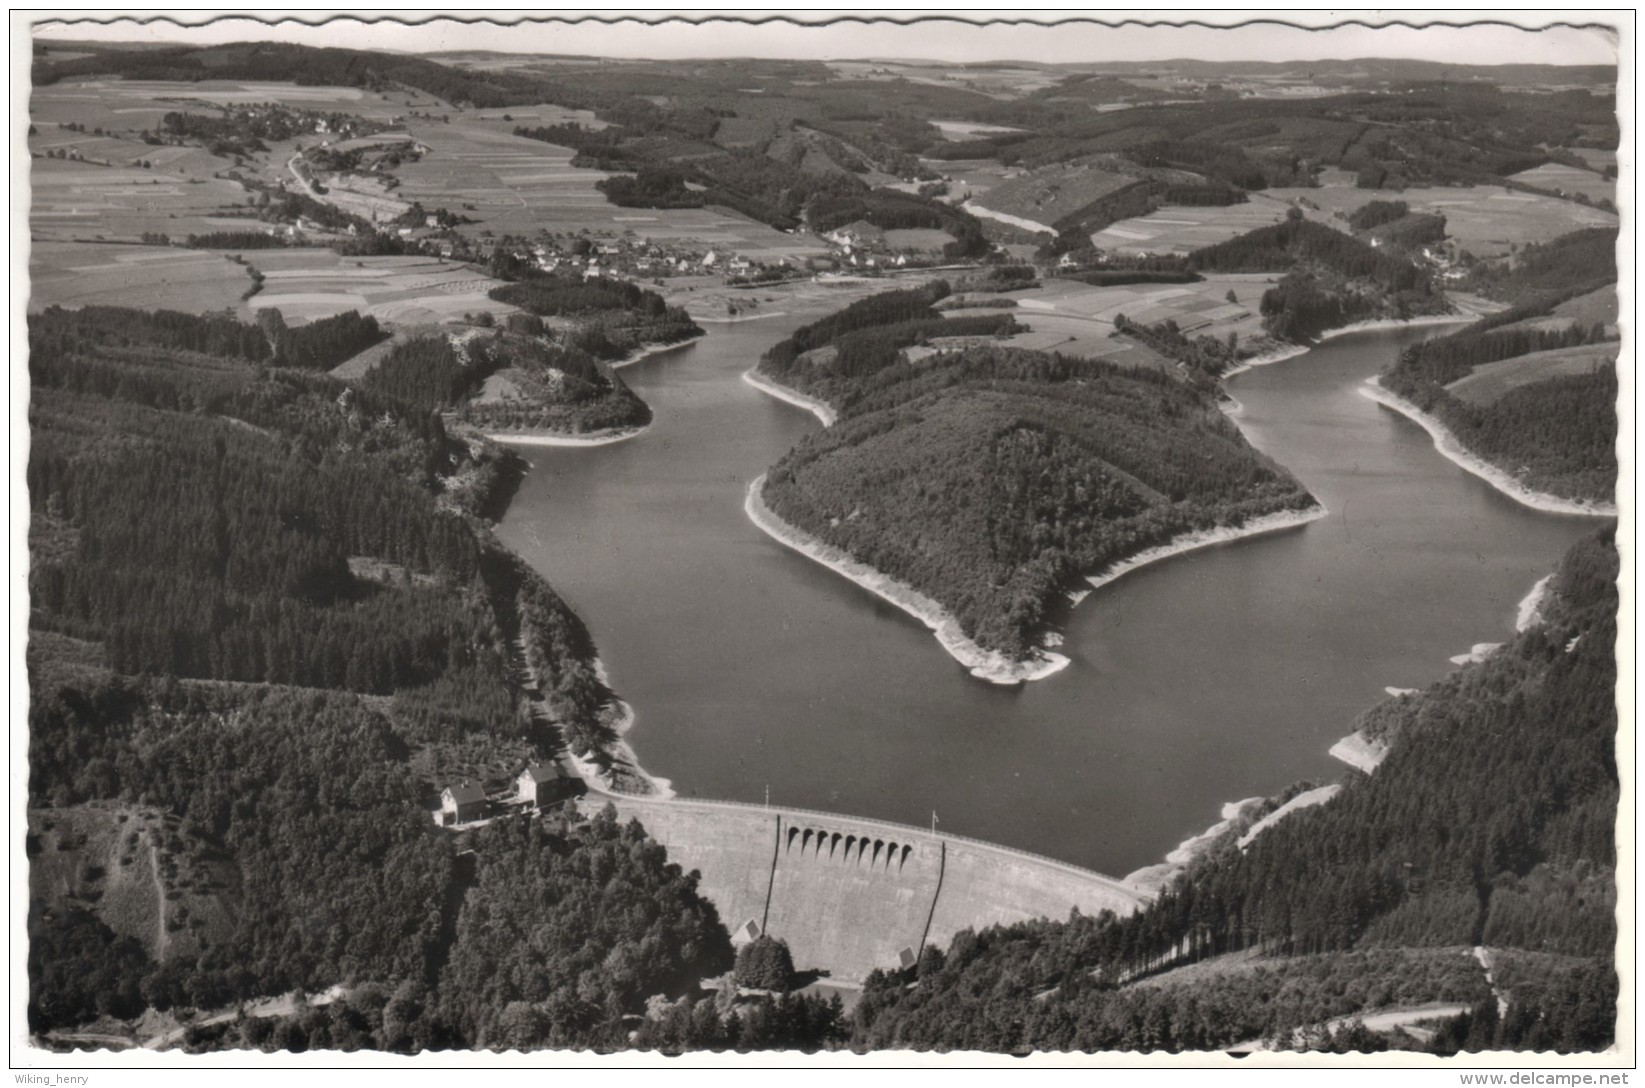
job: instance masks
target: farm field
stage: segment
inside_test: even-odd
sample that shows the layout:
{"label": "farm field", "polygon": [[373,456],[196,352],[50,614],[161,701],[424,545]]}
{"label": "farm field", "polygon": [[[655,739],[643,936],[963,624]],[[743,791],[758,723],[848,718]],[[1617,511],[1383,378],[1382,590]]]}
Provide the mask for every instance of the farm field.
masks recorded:
{"label": "farm field", "polygon": [[457,319],[465,312],[510,313],[514,307],[488,299],[486,292],[502,283],[466,265],[428,256],[342,257],[329,249],[249,250],[243,256],[265,275],[264,290],[249,300],[247,312],[277,307],[288,322],[296,324],[353,309],[382,321],[398,324],[438,324]]}
{"label": "farm field", "polygon": [[421,201],[426,207],[447,207],[477,221],[468,231],[489,230],[497,234],[575,233],[580,231],[620,233],[627,231],[660,242],[698,241],[709,247],[727,247],[752,259],[772,262],[788,256],[822,255],[827,247],[799,236],[791,236],[732,212],[711,208],[662,210],[618,207],[609,203],[593,184],[609,175],[602,171],[571,167],[572,150],[511,134],[512,123],[464,117],[449,124],[416,120],[407,129],[431,149],[419,162],[406,164],[396,172],[402,183],[394,192],[397,199]]}
{"label": "farm field", "polygon": [[1059,219],[1079,212],[1097,200],[1134,184],[1137,177],[1084,164],[1049,167],[1024,174],[992,188],[979,201],[987,210],[1053,226]]}
{"label": "farm field", "polygon": [[1472,373],[1446,386],[1446,390],[1469,404],[1477,406],[1489,405],[1514,389],[1558,377],[1582,375],[1597,369],[1615,366],[1619,346],[1614,342],[1548,350],[1475,367]]}
{"label": "farm field", "polygon": [[1615,181],[1606,179],[1594,172],[1556,163],[1549,163],[1511,176],[1512,180],[1541,188],[1573,194],[1580,193],[1595,201],[1606,198],[1614,203],[1617,195]]}
{"label": "farm field", "polygon": [[533,234],[542,228],[556,231],[609,228],[611,211],[623,211],[609,204],[593,184],[609,175],[601,171],[571,168],[572,150],[512,135],[509,122],[488,123],[465,117],[449,125],[420,120],[408,125],[408,131],[431,150],[418,162],[405,164],[395,172],[401,183],[395,195],[405,201],[417,200],[429,207],[445,206],[477,220],[477,227],[501,234]]}
{"label": "farm field", "polygon": [[1398,193],[1338,188],[1282,188],[1267,190],[1264,196],[1286,202],[1301,196],[1318,205],[1325,218],[1339,211],[1345,215],[1374,199],[1406,201],[1412,212],[1444,214],[1447,219],[1447,232],[1459,245],[1481,259],[1508,255],[1510,245],[1547,242],[1557,236],[1587,227],[1616,227],[1617,215],[1569,201],[1508,190],[1499,186],[1411,188]]}
{"label": "farm field", "polygon": [[[1018,301],[1012,315],[1029,330],[1003,341],[1010,346],[1087,357],[1100,357],[1129,365],[1170,366],[1154,352],[1111,337],[1117,314],[1146,325],[1174,320],[1185,333],[1225,337],[1232,332],[1243,340],[1263,335],[1257,304],[1263,291],[1278,279],[1267,274],[1231,274],[1211,277],[1202,282],[1186,284],[1143,284],[1099,288],[1068,280],[1049,280],[1041,287],[1011,294]],[[1231,303],[1226,298],[1231,290],[1240,301]],[[951,312],[962,316],[976,311],[957,310]]]}
{"label": "farm field", "polygon": [[[1102,250],[1124,254],[1184,254],[1284,220],[1287,204],[1267,193],[1251,193],[1249,202],[1222,207],[1208,206],[1169,206],[1147,216],[1120,220],[1091,235],[1092,244]],[[1372,199],[1358,190],[1364,200]]]}
{"label": "farm field", "polygon": [[886,244],[893,250],[909,249],[927,251],[939,251],[953,239],[952,235],[942,230],[927,228],[888,229],[884,234]]}
{"label": "farm field", "polygon": [[241,296],[253,283],[247,271],[216,253],[168,247],[47,241],[35,243],[30,256],[30,295],[27,308],[33,313],[51,306],[113,305],[201,313],[242,307]]}
{"label": "farm field", "polygon": [[181,178],[155,170],[127,167],[107,167],[69,160],[35,159],[31,162],[32,203],[29,211],[31,236],[37,240],[139,240],[143,233],[164,233],[174,238],[223,229],[247,229],[247,220],[229,214],[245,208],[245,191],[237,182],[203,178]]}
{"label": "farm field", "polygon": [[1580,147],[1563,149],[1579,157],[1596,171],[1602,171],[1608,166],[1613,166],[1617,164],[1617,152],[1613,150]]}

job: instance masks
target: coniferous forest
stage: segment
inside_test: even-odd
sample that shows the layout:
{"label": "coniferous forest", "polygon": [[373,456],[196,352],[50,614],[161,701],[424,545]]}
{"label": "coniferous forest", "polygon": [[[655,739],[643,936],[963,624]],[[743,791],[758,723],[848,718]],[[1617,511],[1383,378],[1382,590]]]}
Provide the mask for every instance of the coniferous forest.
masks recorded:
{"label": "coniferous forest", "polygon": [[[31,428],[30,854],[38,869],[59,855],[76,858],[67,897],[39,886],[30,918],[30,1028],[40,1031],[183,1006],[200,1008],[372,979],[325,1023],[251,1021],[238,1044],[284,1049],[324,1046],[610,1045],[643,999],[730,964],[725,933],[712,909],[640,829],[603,821],[488,830],[498,849],[480,866],[430,820],[426,805],[441,785],[462,775],[507,775],[510,764],[597,742],[610,693],[596,677],[588,632],[551,589],[493,542],[480,515],[512,470],[499,450],[448,437],[437,415],[391,394],[268,363],[263,331],[220,319],[109,310],[41,313],[30,321]],[[504,911],[561,901],[563,942],[587,963],[551,954],[563,973],[493,1003],[467,981]],[[510,652],[517,639],[534,665],[555,720],[547,730],[524,713]],[[122,890],[127,876],[152,870],[172,913],[146,919]],[[78,860],[88,840],[109,843],[108,856]],[[590,883],[590,868],[624,878]],[[589,931],[591,911],[611,920]]]}

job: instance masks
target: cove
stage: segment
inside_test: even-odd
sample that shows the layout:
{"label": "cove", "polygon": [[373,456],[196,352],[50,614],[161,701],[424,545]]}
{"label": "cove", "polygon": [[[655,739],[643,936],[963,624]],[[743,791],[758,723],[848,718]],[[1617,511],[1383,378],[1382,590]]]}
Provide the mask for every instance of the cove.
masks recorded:
{"label": "cove", "polygon": [[775,400],[741,380],[767,346],[823,311],[806,311],[755,322],[715,326],[703,341],[625,369],[623,379],[654,408],[655,423],[625,443],[584,449],[522,448],[531,466],[498,535],[551,581],[588,623],[616,689],[638,712],[629,740],[647,771],[669,779],[682,796],[775,803],[927,826],[1029,850],[1117,876],[1156,862],[1180,842],[1216,821],[1225,801],[1274,792],[1302,778],[1324,785],[1350,772],[1326,752],[1389,687],[1420,688],[1452,670],[1450,656],[1511,636],[1518,603],[1593,521],[1528,510],[1441,457],[1422,428],[1358,394],[1357,387],[1427,328],[1355,333],[1227,382],[1251,442],[1295,473],[1330,513],[1300,528],[1182,555],[1128,573],[1061,617],[1069,666],[1054,677],[1012,690],[971,679],[916,620],[763,534],[743,513],[747,486],[819,422],[807,411]]}

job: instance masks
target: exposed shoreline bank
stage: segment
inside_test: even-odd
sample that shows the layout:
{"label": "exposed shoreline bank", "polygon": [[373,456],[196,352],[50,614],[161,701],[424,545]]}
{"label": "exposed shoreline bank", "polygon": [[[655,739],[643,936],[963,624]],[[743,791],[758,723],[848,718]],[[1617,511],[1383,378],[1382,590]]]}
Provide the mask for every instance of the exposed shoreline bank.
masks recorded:
{"label": "exposed shoreline bank", "polygon": [[832,407],[820,400],[801,393],[757,373],[756,368],[751,368],[742,374],[742,380],[751,386],[777,399],[809,411],[818,418],[825,427],[833,425],[837,418],[837,413]]}
{"label": "exposed shoreline bank", "polygon": [[1251,519],[1240,527],[1226,526],[1194,531],[1174,537],[1170,542],[1150,548],[1112,564],[1100,573],[1086,576],[1084,580],[1094,589],[1099,589],[1144,566],[1195,550],[1227,543],[1253,536],[1299,527],[1328,516],[1329,511],[1317,503],[1307,509],[1295,511],[1281,511]]}
{"label": "exposed shoreline bank", "polygon": [[740,315],[733,317],[710,317],[693,314],[691,319],[699,324],[733,325],[772,318],[787,316],[789,311],[772,311],[754,314]]}
{"label": "exposed shoreline bank", "polygon": [[1292,346],[1240,360],[1234,367],[1224,372],[1219,378],[1223,379],[1230,378],[1256,367],[1272,365],[1304,354],[1313,349],[1311,345],[1292,345]]}
{"label": "exposed shoreline bank", "polygon": [[648,430],[648,426],[578,435],[550,432],[484,433],[484,437],[492,441],[504,444],[539,447],[589,447],[609,445],[636,437]]}
{"label": "exposed shoreline bank", "polygon": [[1122,883],[1146,889],[1153,899],[1183,870],[1197,857],[1231,831],[1250,807],[1263,803],[1266,799],[1262,797],[1250,797],[1245,799],[1224,804],[1220,812],[1220,820],[1204,830],[1189,837],[1168,853],[1162,862],[1142,867],[1126,875]]}
{"label": "exposed shoreline bank", "polygon": [[766,478],[763,473],[750,484],[745,501],[745,511],[752,522],[776,541],[827,567],[910,615],[932,630],[946,652],[979,679],[1008,686],[1040,679],[1060,671],[1070,663],[1067,656],[1039,651],[1039,659],[1016,663],[997,651],[985,650],[963,634],[957,619],[931,598],[785,522],[765,505],[761,492]]}
{"label": "exposed shoreline bank", "polygon": [[1394,330],[1408,328],[1457,324],[1468,324],[1478,320],[1483,315],[1478,313],[1456,313],[1444,315],[1428,315],[1402,319],[1383,318],[1356,322],[1321,332],[1318,337],[1320,343],[1344,336],[1361,332]]}
{"label": "exposed shoreline bank", "polygon": [[1406,417],[1424,428],[1432,438],[1435,449],[1445,458],[1489,484],[1497,490],[1525,506],[1548,513],[1594,517],[1617,517],[1619,509],[1613,504],[1570,499],[1530,489],[1506,472],[1469,451],[1443,423],[1382,385],[1379,378],[1372,377],[1357,389],[1360,394]]}
{"label": "exposed shoreline bank", "polygon": [[[567,748],[567,758],[592,792],[622,798],[628,797],[665,801],[674,799],[677,795],[669,779],[651,774],[643,768],[626,738],[638,718],[630,703],[615,697],[612,706],[616,716],[609,726],[617,739],[606,746],[601,753],[613,763],[623,765],[627,771],[646,785],[649,792],[638,794],[616,788],[611,775],[596,762]],[[601,683],[609,686],[608,673],[602,660],[595,657],[594,670]]]}
{"label": "exposed shoreline bank", "polygon": [[[604,446],[634,438],[648,430],[650,423],[638,427],[615,428],[581,434],[546,430],[528,430],[516,432],[482,432],[484,437],[495,442],[522,446],[575,448]],[[628,367],[650,357],[687,347],[706,336],[706,332],[700,332],[684,340],[671,342],[642,344],[623,359],[607,364],[613,371]]]}
{"label": "exposed shoreline bank", "polygon": [[684,339],[676,341],[643,343],[622,359],[607,364],[614,370],[626,368],[654,355],[662,354],[687,347],[702,339],[707,335],[706,331],[701,331]]}
{"label": "exposed shoreline bank", "polygon": [[[1362,731],[1357,731],[1336,742],[1328,751],[1329,755],[1369,775],[1374,772],[1389,750],[1387,743],[1368,738]],[[1516,608],[1515,633],[1523,633],[1542,622],[1541,609],[1547,597],[1555,575],[1549,573],[1537,581]],[[1483,643],[1473,647],[1469,654],[1450,658],[1453,664],[1461,665],[1469,662],[1481,660],[1501,644]],[[1389,686],[1384,689],[1392,699],[1419,693],[1418,689],[1400,688]]]}

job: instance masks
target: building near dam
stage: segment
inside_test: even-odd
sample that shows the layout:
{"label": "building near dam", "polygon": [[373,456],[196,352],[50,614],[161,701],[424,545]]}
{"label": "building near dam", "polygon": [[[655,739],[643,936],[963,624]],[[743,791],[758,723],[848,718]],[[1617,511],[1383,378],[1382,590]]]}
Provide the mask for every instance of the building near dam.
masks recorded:
{"label": "building near dam", "polygon": [[859,981],[875,968],[911,967],[926,944],[945,946],[958,931],[1039,918],[1065,919],[1072,912],[1130,914],[1149,899],[1147,891],[1084,869],[1002,847],[902,825],[824,813],[721,802],[590,797],[598,805],[610,799],[623,819],[637,818],[683,869],[699,871],[701,888],[738,944],[763,934],[786,941],[798,969],[824,969],[836,980]]}

